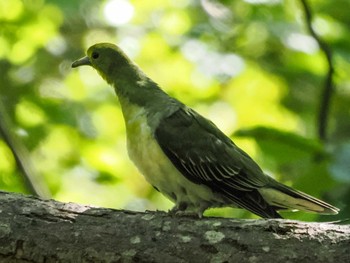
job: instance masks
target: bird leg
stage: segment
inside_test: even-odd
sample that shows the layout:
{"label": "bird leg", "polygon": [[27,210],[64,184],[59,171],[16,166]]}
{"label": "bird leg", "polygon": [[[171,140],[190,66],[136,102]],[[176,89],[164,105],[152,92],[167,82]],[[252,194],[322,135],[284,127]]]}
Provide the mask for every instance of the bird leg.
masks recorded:
{"label": "bird leg", "polygon": [[178,203],[168,212],[172,215],[177,216],[183,216],[197,218],[201,218],[203,217],[203,213],[205,209],[203,209],[197,210],[199,209],[194,209],[194,207],[188,206],[190,205],[186,202],[182,202],[184,201]]}

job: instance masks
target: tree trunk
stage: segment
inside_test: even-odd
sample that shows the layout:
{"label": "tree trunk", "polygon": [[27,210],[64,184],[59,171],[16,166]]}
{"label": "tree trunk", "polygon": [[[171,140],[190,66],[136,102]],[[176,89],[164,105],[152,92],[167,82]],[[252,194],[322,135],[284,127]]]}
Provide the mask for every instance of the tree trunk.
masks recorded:
{"label": "tree trunk", "polygon": [[287,220],[251,220],[216,218],[208,218],[196,219],[188,217],[175,217],[162,212],[147,212],[143,213],[92,207],[71,203],[64,203],[11,193],[0,192],[0,262],[124,262],[157,262],[164,263],[171,262],[289,262],[350,262],[350,225],[338,225],[326,223],[309,223]]}

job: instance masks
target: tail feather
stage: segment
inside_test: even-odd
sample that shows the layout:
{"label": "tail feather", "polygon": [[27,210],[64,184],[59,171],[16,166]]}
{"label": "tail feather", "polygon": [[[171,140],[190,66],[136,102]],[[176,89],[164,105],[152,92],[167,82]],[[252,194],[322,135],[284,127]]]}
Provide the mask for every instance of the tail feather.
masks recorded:
{"label": "tail feather", "polygon": [[269,187],[260,188],[259,191],[267,202],[271,205],[287,209],[295,210],[299,210],[323,214],[338,214],[339,209],[323,201],[309,195],[300,191],[296,190],[284,185],[278,183],[273,185]]}

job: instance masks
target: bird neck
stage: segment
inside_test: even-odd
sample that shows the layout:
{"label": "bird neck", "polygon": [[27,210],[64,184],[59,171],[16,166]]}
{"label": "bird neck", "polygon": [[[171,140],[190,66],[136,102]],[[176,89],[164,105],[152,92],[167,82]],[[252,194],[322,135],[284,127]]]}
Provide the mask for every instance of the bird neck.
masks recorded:
{"label": "bird neck", "polygon": [[105,75],[101,74],[107,81],[107,82],[113,86],[120,102],[125,121],[132,119],[137,115],[138,110],[142,111],[146,116],[148,123],[155,127],[156,125],[162,117],[169,115],[180,107],[183,104],[169,96],[153,81],[149,78],[135,65],[133,63],[127,67],[115,67],[111,68],[112,71]]}
{"label": "bird neck", "polygon": [[117,95],[121,99],[126,99],[131,103],[136,104],[139,106],[145,106],[150,103],[151,103],[159,97],[167,97],[166,93],[161,90],[156,83],[149,79],[135,64],[131,63],[117,67],[110,67],[108,72],[99,71],[100,75],[110,84],[113,86]]}
{"label": "bird neck", "polygon": [[145,76],[139,76],[139,78],[125,79],[119,79],[119,81],[113,85],[116,93],[120,100],[127,101],[132,104],[142,107],[149,108],[153,105],[168,101],[170,98],[164,91],[159,88],[157,84],[150,79]]}
{"label": "bird neck", "polygon": [[[153,81],[149,78],[141,71],[137,71],[135,75],[128,75],[130,76],[123,75],[116,80],[112,82],[113,85],[121,105],[124,117],[126,120],[132,118],[136,108],[139,108],[147,114],[147,118],[149,122],[158,122],[159,119],[171,113],[180,107],[181,103],[168,95]],[[133,111],[129,111],[132,107]]]}

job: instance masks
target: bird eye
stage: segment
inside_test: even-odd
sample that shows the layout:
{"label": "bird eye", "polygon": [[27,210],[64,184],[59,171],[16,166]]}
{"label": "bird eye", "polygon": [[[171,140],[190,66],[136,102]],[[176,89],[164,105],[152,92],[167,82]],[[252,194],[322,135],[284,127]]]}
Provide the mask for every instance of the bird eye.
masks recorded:
{"label": "bird eye", "polygon": [[93,52],[92,54],[92,58],[95,59],[96,59],[100,56],[99,55],[97,52]]}

